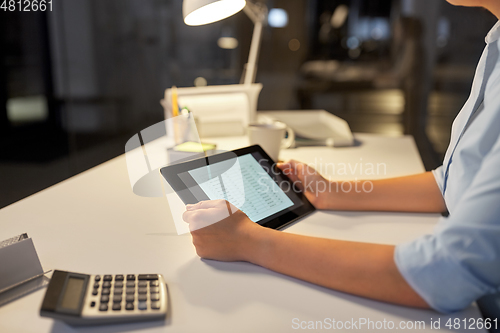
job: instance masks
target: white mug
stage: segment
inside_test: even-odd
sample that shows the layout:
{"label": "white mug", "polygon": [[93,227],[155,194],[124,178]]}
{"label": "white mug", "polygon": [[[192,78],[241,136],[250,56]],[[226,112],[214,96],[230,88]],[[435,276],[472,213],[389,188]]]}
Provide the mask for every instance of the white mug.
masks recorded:
{"label": "white mug", "polygon": [[[274,122],[272,123],[257,123],[249,124],[247,131],[250,145],[254,145],[256,144],[260,145],[263,149],[274,161],[278,161],[280,149],[286,149],[291,147],[295,140],[295,135],[293,130],[285,124],[280,122]],[[288,137],[285,138],[286,133],[288,133]]]}

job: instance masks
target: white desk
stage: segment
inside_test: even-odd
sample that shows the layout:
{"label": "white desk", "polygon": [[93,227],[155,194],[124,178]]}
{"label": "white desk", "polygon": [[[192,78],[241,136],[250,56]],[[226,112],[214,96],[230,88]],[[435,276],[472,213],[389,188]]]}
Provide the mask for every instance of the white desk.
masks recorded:
{"label": "white desk", "polygon": [[[442,330],[448,318],[480,318],[479,310],[474,305],[457,315],[445,316],[432,311],[417,310],[373,301],[326,289],[246,263],[227,263],[201,260],[196,254],[189,234],[177,236],[165,198],[143,198],[134,195],[131,190],[124,156],[120,156],[83,173],[0,210],[0,240],[26,231],[33,239],[44,269],[58,269],[88,273],[162,273],[169,286],[171,310],[166,321],[89,328],[99,332],[145,331],[152,332],[292,332],[292,319],[297,318],[301,321],[321,321],[327,318],[348,321],[364,318],[374,321],[393,320],[398,326],[400,321],[425,321],[426,329],[417,331],[432,331],[428,322],[440,318]],[[426,214],[335,212],[317,212],[284,231],[323,237],[379,243],[396,244],[430,232],[438,219],[438,215]],[[282,159],[294,158],[311,164],[321,157],[323,163],[351,163],[351,169],[358,163],[385,163],[387,173],[375,176],[379,178],[422,172],[423,166],[411,137],[390,138],[364,134],[357,136],[362,145],[350,148],[301,148],[282,152]],[[38,313],[45,290],[40,290],[0,308],[0,332],[68,332],[90,330],[87,328],[72,328],[63,323],[40,317]],[[246,144],[244,138],[214,140],[221,149],[237,148]],[[359,167],[355,174],[340,175],[330,172],[329,176],[348,179],[359,176]]]}

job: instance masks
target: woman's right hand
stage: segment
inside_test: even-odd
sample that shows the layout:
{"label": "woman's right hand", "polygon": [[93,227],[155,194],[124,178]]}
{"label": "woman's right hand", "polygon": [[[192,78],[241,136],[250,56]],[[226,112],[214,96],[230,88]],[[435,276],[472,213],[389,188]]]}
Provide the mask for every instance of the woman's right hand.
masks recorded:
{"label": "woman's right hand", "polygon": [[318,209],[332,209],[332,204],[334,192],[332,190],[333,187],[331,182],[322,176],[313,168],[303,163],[294,160],[290,160],[287,162],[276,164],[291,181],[293,185],[303,191],[307,199]]}

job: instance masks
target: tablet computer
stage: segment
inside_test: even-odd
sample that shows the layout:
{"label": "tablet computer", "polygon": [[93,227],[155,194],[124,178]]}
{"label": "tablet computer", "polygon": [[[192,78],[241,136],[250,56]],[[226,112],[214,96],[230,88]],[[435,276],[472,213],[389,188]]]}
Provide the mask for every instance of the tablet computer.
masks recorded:
{"label": "tablet computer", "polygon": [[194,204],[200,201],[207,200],[225,199],[244,212],[252,221],[269,228],[278,229],[314,211],[314,207],[305,196],[276,165],[258,144],[240,149],[200,158],[160,168],[160,173],[185,204]]}

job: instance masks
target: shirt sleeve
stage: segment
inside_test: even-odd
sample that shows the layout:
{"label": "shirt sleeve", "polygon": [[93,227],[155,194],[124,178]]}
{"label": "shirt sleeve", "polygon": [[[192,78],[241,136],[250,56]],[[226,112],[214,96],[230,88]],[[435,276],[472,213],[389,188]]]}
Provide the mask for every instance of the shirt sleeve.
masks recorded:
{"label": "shirt sleeve", "polygon": [[442,193],[443,193],[444,179],[444,172],[442,164],[441,166],[432,171],[433,174],[437,184],[441,192]]}
{"label": "shirt sleeve", "polygon": [[417,293],[434,309],[441,312],[448,313],[461,310],[480,297],[489,293],[495,293],[500,290],[500,139],[498,139],[493,148],[483,160],[480,168],[469,187],[460,200],[455,209],[449,217],[441,219],[432,235],[423,236],[411,242],[398,245],[395,252],[395,262],[401,274]]}

